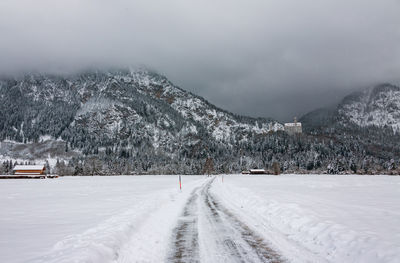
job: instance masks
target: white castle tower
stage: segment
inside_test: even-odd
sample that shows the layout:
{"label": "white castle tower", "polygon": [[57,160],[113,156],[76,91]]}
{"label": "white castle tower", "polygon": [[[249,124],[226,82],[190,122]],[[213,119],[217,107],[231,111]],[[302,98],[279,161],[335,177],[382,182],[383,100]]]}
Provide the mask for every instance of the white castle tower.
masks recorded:
{"label": "white castle tower", "polygon": [[299,122],[298,122],[296,117],[294,117],[294,122],[292,123],[286,123],[284,124],[284,128],[285,132],[286,132],[291,135],[298,134],[302,133],[302,124]]}

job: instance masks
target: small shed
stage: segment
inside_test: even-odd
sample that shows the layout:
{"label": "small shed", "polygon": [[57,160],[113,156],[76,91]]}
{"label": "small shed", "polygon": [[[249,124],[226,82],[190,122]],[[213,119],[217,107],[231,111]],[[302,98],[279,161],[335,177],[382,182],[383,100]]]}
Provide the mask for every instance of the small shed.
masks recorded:
{"label": "small shed", "polygon": [[24,177],[24,176],[29,177],[35,177],[44,178],[45,176],[45,170],[46,170],[44,165],[16,165],[13,169],[13,173],[15,176],[19,176]]}

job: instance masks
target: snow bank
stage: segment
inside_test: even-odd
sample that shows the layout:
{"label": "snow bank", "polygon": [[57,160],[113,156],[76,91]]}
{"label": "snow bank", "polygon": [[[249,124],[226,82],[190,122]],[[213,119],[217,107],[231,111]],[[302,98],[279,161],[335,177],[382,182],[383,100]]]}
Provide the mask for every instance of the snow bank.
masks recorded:
{"label": "snow bank", "polygon": [[211,189],[219,200],[267,239],[292,262],[400,262],[400,190],[400,177],[380,176],[334,176],[320,175],[294,176],[226,176],[223,184],[221,180]]}

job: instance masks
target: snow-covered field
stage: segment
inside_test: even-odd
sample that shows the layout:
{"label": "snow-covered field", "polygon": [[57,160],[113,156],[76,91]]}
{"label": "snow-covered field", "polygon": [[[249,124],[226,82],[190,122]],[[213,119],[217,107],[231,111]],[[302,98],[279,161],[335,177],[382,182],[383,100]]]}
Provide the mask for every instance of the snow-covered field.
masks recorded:
{"label": "snow-covered field", "polygon": [[227,175],[214,178],[200,176],[183,176],[183,190],[179,190],[177,176],[64,177],[56,179],[36,180],[0,180],[0,262],[183,262],[188,261],[215,262],[231,262],[237,259],[247,262],[354,262],[400,262],[400,177],[374,176],[289,175],[281,176],[258,176]]}
{"label": "snow-covered field", "polygon": [[216,184],[212,192],[231,210],[238,214],[249,225],[254,227],[292,262],[400,262],[400,177],[387,176],[301,175],[289,176],[246,176],[234,176],[225,178],[224,184]]}

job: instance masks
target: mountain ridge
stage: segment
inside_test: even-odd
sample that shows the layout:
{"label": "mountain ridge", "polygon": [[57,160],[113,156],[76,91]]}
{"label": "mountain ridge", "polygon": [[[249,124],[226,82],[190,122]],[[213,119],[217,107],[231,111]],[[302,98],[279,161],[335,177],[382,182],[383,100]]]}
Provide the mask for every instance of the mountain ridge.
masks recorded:
{"label": "mountain ridge", "polygon": [[270,170],[278,164],[284,173],[373,173],[386,172],[395,173],[400,156],[398,145],[399,137],[385,128],[365,128],[341,123],[335,110],[317,111],[319,117],[311,113],[303,121],[304,133],[293,136],[284,133],[282,124],[271,119],[240,116],[220,109],[204,99],[176,86],[164,76],[145,70],[125,70],[87,72],[68,76],[32,75],[0,80],[0,158],[3,162],[0,171],[10,172],[15,161],[22,162],[47,162],[56,173],[67,175],[124,174],[198,174],[204,173],[204,163],[209,159],[213,160],[215,173],[229,173],[256,168],[264,168]]}
{"label": "mountain ridge", "polygon": [[[238,144],[250,141],[252,137],[284,129],[281,124],[271,119],[240,116],[218,108],[202,98],[173,85],[166,77],[154,72],[142,69],[133,71],[125,69],[121,70],[85,72],[80,74],[66,76],[36,74],[15,78],[0,80],[0,112],[4,113],[0,118],[0,141],[6,140],[26,143],[30,142],[38,143],[43,136],[48,136],[65,142],[65,148],[79,152],[84,156],[101,156],[104,160],[113,154],[119,163],[121,158],[137,158],[139,164],[147,163],[138,170],[148,170],[151,165],[150,156],[158,156],[161,160],[173,159],[178,163],[180,159],[190,158],[188,166],[193,167],[194,160],[206,157],[224,149],[237,147]],[[200,168],[195,168],[198,173]]]}
{"label": "mountain ridge", "polygon": [[358,127],[365,128],[375,126],[379,128],[389,128],[396,132],[400,131],[400,87],[389,83],[384,83],[369,87],[368,87],[345,96],[337,106],[330,108],[323,108],[309,112],[301,117],[300,120],[306,124],[309,128],[312,128],[335,125],[350,126],[354,125]]}
{"label": "mountain ridge", "polygon": [[[164,102],[169,105],[185,117],[199,121],[200,117],[195,110],[202,110],[203,115],[207,112],[215,123],[218,118],[218,113],[221,117],[225,117],[232,122],[240,120],[248,124],[256,125],[257,122],[264,122],[263,127],[259,128],[265,131],[270,131],[265,123],[272,122],[276,123],[275,129],[283,128],[276,122],[271,119],[259,118],[254,118],[236,115],[221,109],[211,104],[204,99],[180,88],[174,85],[163,76],[149,71],[139,70],[137,71],[128,71],[98,72],[84,73],[76,76],[66,78],[54,75],[47,76],[43,75],[30,75],[22,79],[12,80],[13,81],[19,81],[19,88],[24,90],[22,96],[26,95],[36,101],[44,100],[47,104],[58,103],[64,103],[66,107],[73,105],[82,110],[89,109],[86,104],[95,104],[99,106],[116,101],[123,103],[130,100],[129,96],[150,95],[153,101]],[[130,92],[135,94],[126,94],[128,85],[136,89]],[[39,90],[37,88],[37,83],[43,83],[44,87]],[[211,125],[206,120],[202,120],[204,124]],[[81,82],[83,86],[76,87]],[[176,96],[179,100],[173,101]],[[198,107],[190,109],[193,105]],[[203,111],[205,107],[208,112]],[[192,113],[188,110],[194,110]],[[2,136],[1,139],[7,139]]]}

